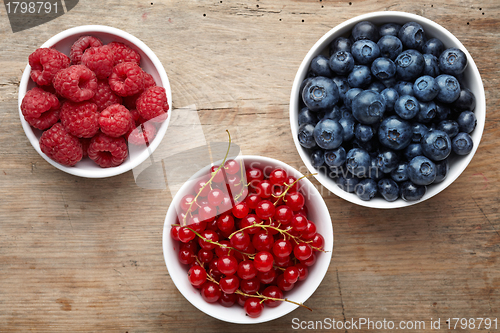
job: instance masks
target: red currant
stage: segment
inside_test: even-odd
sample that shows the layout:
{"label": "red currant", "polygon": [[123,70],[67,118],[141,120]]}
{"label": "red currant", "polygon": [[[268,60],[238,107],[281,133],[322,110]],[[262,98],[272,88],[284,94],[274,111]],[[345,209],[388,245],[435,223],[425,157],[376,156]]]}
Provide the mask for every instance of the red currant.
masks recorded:
{"label": "red currant", "polygon": [[195,193],[199,193],[199,197],[207,197],[208,194],[210,190],[210,187],[208,183],[208,179],[207,177],[203,177],[195,182]]}
{"label": "red currant", "polygon": [[198,216],[201,221],[208,222],[212,222],[217,214],[217,211],[215,207],[208,205],[204,205],[200,207],[198,212]]}
{"label": "red currant", "polygon": [[213,176],[216,172],[218,173],[214,176],[213,181],[213,182],[218,183],[223,183],[225,182],[222,168],[217,172],[217,170],[219,167],[218,165],[213,165],[210,170],[211,176]]}
{"label": "red currant", "polygon": [[238,268],[238,262],[236,258],[234,256],[230,255],[226,255],[218,258],[218,266],[217,264],[218,269],[222,274],[227,275],[232,275],[236,273]]}
{"label": "red currant", "polygon": [[[240,228],[243,228],[251,226],[254,224],[260,224],[262,221],[257,215],[253,214],[249,214],[247,215],[241,219],[240,224]],[[251,227],[244,230],[249,234],[254,234],[258,233],[262,229],[259,227]]]}
{"label": "red currant", "polygon": [[284,204],[282,195],[284,191],[284,188],[280,186],[276,185],[273,185],[272,190],[272,201],[274,202],[275,206]]}
{"label": "red currant", "polygon": [[284,280],[289,283],[294,283],[298,281],[300,273],[298,268],[294,266],[291,266],[286,268],[283,274]]}
{"label": "red currant", "polygon": [[195,252],[189,249],[180,249],[178,256],[179,260],[180,263],[188,265],[195,261]]}
{"label": "red currant", "polygon": [[207,281],[202,285],[201,290],[201,294],[204,300],[208,303],[214,303],[218,301],[221,296],[221,291],[218,285],[215,283],[211,281]]}
{"label": "red currant", "polygon": [[203,221],[200,221],[199,216],[197,215],[193,215],[188,219],[188,223],[187,223],[189,228],[198,233],[200,233],[207,228],[207,222]]}
{"label": "red currant", "polygon": [[217,207],[222,201],[224,197],[224,193],[221,189],[215,188],[216,189],[212,189],[209,193],[207,199],[209,203],[212,207]]}
{"label": "red currant", "polygon": [[194,202],[195,196],[191,194],[187,194],[189,195],[185,195],[181,200],[179,205],[181,209],[186,213],[191,206],[191,212],[195,211],[198,208],[196,204],[192,204],[192,208],[190,203]]}
{"label": "red currant", "polygon": [[270,175],[269,180],[272,183],[270,184],[275,184],[281,186],[284,184],[288,177],[288,176],[285,170],[281,169],[276,169],[272,171]]}
{"label": "red currant", "polygon": [[230,243],[232,247],[238,250],[243,251],[249,246],[250,242],[250,238],[248,234],[244,231],[239,231],[231,237],[230,242]]}
{"label": "red currant", "polygon": [[172,238],[173,239],[177,241],[179,241],[179,232],[180,226],[172,226],[170,232],[170,234]]}
{"label": "red currant", "polygon": [[304,215],[300,214],[295,214],[292,219],[291,221],[291,225],[293,229],[299,232],[302,232],[306,230],[307,228],[308,221],[306,217]]}
{"label": "red currant", "polygon": [[236,303],[237,299],[237,295],[235,294],[230,294],[222,293],[220,298],[219,301],[220,304],[225,307],[231,307]]}
{"label": "red currant", "polygon": [[257,276],[259,280],[262,284],[270,284],[274,281],[277,276],[276,275],[276,271],[273,269],[272,269],[267,272],[259,272],[257,275]]}
{"label": "red currant", "polygon": [[240,281],[240,290],[247,294],[252,294],[257,292],[258,290],[259,292],[260,285],[260,281],[258,280],[259,279],[255,277],[250,279]]}
{"label": "red currant", "polygon": [[250,298],[249,298],[245,301],[244,308],[244,309],[247,315],[252,318],[256,318],[260,316],[263,310],[264,306],[261,302],[262,300],[258,298],[254,297]]}
{"label": "red currant", "polygon": [[311,248],[307,243],[301,242],[295,246],[293,251],[296,258],[301,261],[307,260],[313,253],[312,249]]}
{"label": "red currant", "polygon": [[[268,286],[262,293],[262,295],[271,298],[283,299],[283,292],[276,286]],[[268,299],[264,301],[265,305],[272,308],[279,306],[282,302],[282,301]]]}
{"label": "red currant", "polygon": [[214,256],[212,251],[201,248],[198,252],[198,259],[203,263],[208,263],[212,260]]}
{"label": "red currant", "polygon": [[256,187],[256,194],[265,199],[271,197],[272,193],[272,184],[267,180],[263,180],[259,182]]}
{"label": "red currant", "polygon": [[287,240],[283,239],[279,239],[274,243],[273,248],[273,252],[276,257],[280,258],[284,258],[289,256],[292,252],[293,248],[292,249],[292,244]]}
{"label": "red currant", "polygon": [[293,217],[293,213],[292,209],[288,206],[284,205],[280,206],[278,206],[275,210],[274,219],[283,225],[288,225],[291,221]]}
{"label": "red currant", "polygon": [[266,251],[260,251],[255,255],[254,260],[254,265],[257,270],[264,273],[269,272],[273,267],[274,258],[273,258],[272,254]]}
{"label": "red currant", "polygon": [[217,218],[217,225],[218,229],[224,232],[228,232],[234,229],[234,219],[231,214],[224,213]]}
{"label": "red currant", "polygon": [[229,195],[227,194],[225,194],[221,202],[217,207],[219,215],[220,214],[221,214],[228,211],[232,209],[233,205],[233,204]]}
{"label": "red currant", "polygon": [[288,192],[285,196],[286,205],[290,207],[293,211],[299,211],[303,207],[305,203],[305,199],[303,195],[299,192]]}
{"label": "red currant", "polygon": [[205,230],[199,234],[205,239],[199,238],[198,241],[200,247],[207,250],[211,250],[215,248],[216,244],[211,243],[205,240],[209,240],[213,242],[218,242],[219,238],[216,232],[212,230]]}
{"label": "red currant", "polygon": [[196,237],[195,233],[191,230],[185,227],[181,227],[179,230],[178,235],[180,241],[184,243],[186,243],[190,241]]}
{"label": "red currant", "polygon": [[294,287],[294,283],[290,283],[286,281],[285,281],[284,277],[283,273],[282,275],[278,276],[277,281],[277,287],[283,291],[289,291],[293,289]]}
{"label": "red currant", "polygon": [[194,253],[196,253],[198,250],[198,246],[196,240],[193,240],[186,243],[181,243],[180,246],[180,250],[188,250]]}
{"label": "red currant", "polygon": [[323,236],[318,233],[317,232],[312,240],[311,246],[317,250],[323,250],[324,246],[324,240]]}
{"label": "red currant", "polygon": [[189,269],[188,274],[189,279],[190,283],[194,286],[201,286],[206,281],[207,277],[207,276],[206,272],[204,268],[200,266],[194,266]]}
{"label": "red currant", "polygon": [[255,168],[250,168],[246,170],[246,173],[247,181],[250,182],[255,180],[260,181],[264,179],[264,175],[261,169]]}
{"label": "red currant", "polygon": [[275,206],[268,200],[263,200],[258,203],[257,209],[256,207],[255,211],[257,215],[257,216],[264,220],[266,220],[270,218],[274,215],[275,211]]}
{"label": "red currant", "polygon": [[308,221],[307,227],[305,231],[302,234],[301,238],[305,240],[312,240],[315,236],[316,232],[316,228],[315,224],[311,221]]}
{"label": "red currant", "polygon": [[294,192],[298,191],[298,182],[296,183],[295,184],[296,180],[297,179],[291,176],[288,176],[286,180],[285,179],[285,184],[289,186],[291,186],[288,191],[289,192]]}
{"label": "red currant", "polygon": [[246,197],[245,202],[246,202],[248,207],[252,210],[256,208],[261,199],[257,194],[250,194]]}
{"label": "red currant", "polygon": [[215,254],[218,256],[216,257],[221,257],[229,254],[230,250],[228,247],[230,246],[230,242],[226,240],[221,240],[223,241],[219,241],[218,243],[226,246],[216,246],[215,249]]}
{"label": "red currant", "polygon": [[228,275],[220,280],[219,285],[222,291],[227,294],[232,294],[239,288],[240,282],[239,278],[237,276],[233,275]]}
{"label": "red currant", "polygon": [[233,175],[239,172],[240,170],[240,165],[237,161],[233,160],[227,160],[224,166],[226,173],[230,175]]}
{"label": "red currant", "polygon": [[250,260],[245,260],[241,262],[240,262],[238,266],[237,274],[241,279],[245,280],[254,278],[257,274],[258,271],[256,269],[253,262]]}
{"label": "red currant", "polygon": [[209,267],[209,272],[208,270],[209,275],[213,277],[214,279],[218,281],[222,277],[222,273],[219,271],[218,266],[218,258],[215,258],[210,262]]}
{"label": "red currant", "polygon": [[299,263],[294,266],[297,267],[299,271],[299,281],[302,281],[306,279],[308,275],[308,267],[305,265],[301,263]]}
{"label": "red currant", "polygon": [[243,307],[244,306],[247,299],[249,299],[249,297],[248,296],[244,296],[240,294],[238,294],[237,297],[237,301],[239,305]]}
{"label": "red currant", "polygon": [[314,262],[315,264],[317,258],[315,253],[313,253],[307,260],[303,261],[300,262],[302,263],[306,266],[310,267],[310,266],[314,265]]}
{"label": "red currant", "polygon": [[293,263],[290,256],[286,256],[288,257],[279,258],[281,257],[275,257],[274,259],[275,265],[281,268],[286,268],[293,265]]}
{"label": "red currant", "polygon": [[271,251],[272,248],[274,244],[274,239],[272,235],[266,230],[260,230],[254,235],[252,239],[252,243],[255,249],[260,252],[261,251]]}
{"label": "red currant", "polygon": [[232,208],[232,212],[235,217],[241,219],[248,215],[249,211],[249,209],[246,203],[245,202],[241,202],[237,204]]}

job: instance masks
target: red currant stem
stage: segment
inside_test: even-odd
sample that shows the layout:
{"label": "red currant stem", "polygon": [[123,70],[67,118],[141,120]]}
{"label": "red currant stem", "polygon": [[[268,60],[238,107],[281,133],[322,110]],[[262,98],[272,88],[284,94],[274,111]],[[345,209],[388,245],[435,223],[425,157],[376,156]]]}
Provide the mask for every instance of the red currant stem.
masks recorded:
{"label": "red currant stem", "polygon": [[[256,254],[252,254],[241,251],[237,249],[211,240],[204,237],[196,231],[191,228],[187,226],[182,226],[190,230],[197,236],[206,242],[209,243],[216,245],[223,248],[228,248],[228,249],[237,251],[251,259],[254,259],[255,255]],[[172,227],[181,226],[177,224],[176,224],[172,224]]]}
{"label": "red currant stem", "polygon": [[200,266],[201,267],[205,268],[204,267],[204,264],[199,260],[198,256],[194,256],[196,261]]}
{"label": "red currant stem", "polygon": [[[235,201],[239,199],[243,194],[244,193],[244,189],[248,187],[249,185],[250,184],[246,184],[244,185],[243,185],[241,190],[239,194],[235,196]],[[240,182],[236,185],[240,185],[243,181],[244,177],[243,172],[244,169],[242,160],[240,160],[240,165],[241,177]]]}
{"label": "red currant stem", "polygon": [[[279,301],[285,301],[305,308],[311,311],[313,310],[301,303],[290,300],[286,298],[282,299],[265,296],[257,292],[257,293],[253,295],[247,294],[238,289],[233,293],[247,297],[251,297],[260,298],[264,301],[268,300]],[[218,282],[211,276],[207,274],[207,279],[219,285],[219,282]]]}
{"label": "red currant stem", "polygon": [[284,271],[287,269],[274,265],[273,266],[273,267],[280,270]]}
{"label": "red currant stem", "polygon": [[228,146],[226,154],[221,164],[215,172],[213,172],[211,177],[200,190],[197,194],[193,201],[189,204],[189,207],[183,219],[183,226],[187,225],[186,224],[186,219],[189,213],[189,215],[191,215],[192,207],[195,202],[207,185],[210,185],[210,188],[212,188],[211,185],[214,178],[224,165],[229,153],[231,145],[231,138],[230,133],[227,129],[226,131],[228,135]]}
{"label": "red currant stem", "polygon": [[284,183],[284,184],[286,188],[283,193],[282,193],[278,196],[271,194],[273,197],[278,199],[274,203],[275,207],[279,200],[279,198],[283,198],[283,201],[286,202],[285,198],[284,198],[287,193],[288,193],[289,189],[293,187],[296,183],[305,178],[307,178],[318,174],[319,173],[314,173],[312,174],[308,174],[301,177],[296,180],[291,184],[288,184]]}

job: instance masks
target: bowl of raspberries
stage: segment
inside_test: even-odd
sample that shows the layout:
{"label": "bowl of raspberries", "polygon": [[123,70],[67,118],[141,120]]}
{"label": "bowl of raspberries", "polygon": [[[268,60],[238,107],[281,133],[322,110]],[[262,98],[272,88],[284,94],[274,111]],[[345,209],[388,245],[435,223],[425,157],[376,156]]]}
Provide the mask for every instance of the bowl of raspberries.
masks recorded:
{"label": "bowl of raspberries", "polygon": [[312,310],[304,303],[311,296],[320,284],[328,270],[333,248],[333,230],[330,215],[325,203],[315,186],[303,175],[289,165],[274,159],[257,156],[240,156],[234,159],[224,159],[202,169],[183,185],[174,197],[166,216],[163,233],[163,253],[170,277],[183,296],[198,309],[213,317],[227,322],[243,324],[261,323],[281,317],[300,307],[297,311]]}
{"label": "bowl of raspberries", "polygon": [[166,132],[170,118],[171,106],[171,91],[167,75],[160,61],[150,48],[137,38],[121,30],[108,26],[91,25],[72,28],[55,35],[30,55],[20,83],[19,94],[19,110],[22,126],[32,145],[45,160],[62,171],[82,177],[101,178],[121,174],[130,170],[146,160],[159,145]]}
{"label": "bowl of raspberries", "polygon": [[367,207],[378,208],[396,208],[412,205],[432,197],[448,187],[466,168],[476,151],[484,129],[486,110],[484,89],[479,72],[470,54],[455,36],[435,22],[414,14],[387,11],[365,14],[346,21],[326,33],[312,48],[301,63],[293,84],[290,102],[290,119],[293,138],[302,160],[322,185],[345,200]]}

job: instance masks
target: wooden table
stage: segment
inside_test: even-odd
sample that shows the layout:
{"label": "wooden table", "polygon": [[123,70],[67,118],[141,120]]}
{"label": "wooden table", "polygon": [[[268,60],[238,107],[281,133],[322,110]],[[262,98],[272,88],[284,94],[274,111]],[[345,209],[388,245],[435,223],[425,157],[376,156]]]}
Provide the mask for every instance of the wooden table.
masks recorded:
{"label": "wooden table", "polygon": [[[387,1],[258,1],[154,1],[82,1],[63,17],[37,27],[13,34],[9,27],[5,11],[1,8],[0,148],[0,331],[97,331],[142,332],[165,331],[206,332],[291,330],[293,317],[305,321],[333,318],[340,321],[361,318],[373,320],[424,320],[428,332],[430,319],[441,318],[441,329],[445,331],[447,318],[500,318],[500,221],[499,150],[500,44],[500,6],[497,0],[429,1],[416,0],[403,4]],[[347,19],[362,13],[379,10],[401,10],[425,16],[448,28],[468,49],[482,74],[487,100],[487,122],[479,149],[465,172],[447,189],[432,199],[408,208],[387,211],[363,208],[346,202],[325,190],[324,197],[332,217],[335,235],[335,249],[329,270],[322,284],[306,304],[315,311],[299,309],[273,322],[252,326],[237,326],[213,319],[194,308],[178,291],[169,277],[162,254],[162,231],[165,215],[172,198],[169,190],[144,189],[136,185],[132,171],[107,179],[86,179],[68,175],[51,166],[32,148],[21,127],[17,107],[18,84],[29,54],[54,34],[71,27],[86,24],[103,24],[123,29],[145,42],[158,56],[166,69],[171,83],[174,109],[193,104],[198,111],[207,141],[225,140],[225,129],[229,129],[243,152],[277,158],[297,168],[303,166],[292,140],[288,116],[289,94],[297,68],[310,47],[328,30]]]}

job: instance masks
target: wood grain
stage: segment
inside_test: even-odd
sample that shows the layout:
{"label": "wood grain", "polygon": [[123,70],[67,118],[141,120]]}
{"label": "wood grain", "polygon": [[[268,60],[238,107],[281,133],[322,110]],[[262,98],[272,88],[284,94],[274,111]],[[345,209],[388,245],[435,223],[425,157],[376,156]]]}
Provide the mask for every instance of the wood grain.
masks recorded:
{"label": "wood grain", "polygon": [[[493,0],[416,1],[397,3],[385,0],[373,1],[258,1],[154,1],[82,1],[66,15],[40,26],[13,34],[10,29],[5,11],[0,8],[0,57],[2,72],[0,79],[0,298],[0,331],[66,331],[168,332],[287,331],[292,329],[292,318],[311,321],[333,318],[344,321],[363,317],[375,320],[425,320],[441,318],[443,331],[446,317],[500,317],[500,189],[499,185],[500,141],[499,119],[500,75],[500,2]],[[17,106],[18,85],[29,54],[54,34],[71,27],[86,24],[103,24],[123,29],[145,42],[158,56],[166,69],[171,83],[174,108],[194,105],[197,110],[207,141],[225,140],[225,129],[230,129],[243,153],[262,155],[279,159],[297,168],[303,167],[290,135],[288,113],[289,94],[297,68],[310,47],[328,30],[347,19],[360,14],[379,10],[401,10],[425,16],[449,29],[468,49],[481,73],[487,97],[487,121],[480,147],[468,168],[449,188],[432,199],[411,207],[388,211],[363,208],[349,203],[323,189],[323,195],[331,213],[335,234],[335,249],[329,271],[322,284],[306,304],[315,310],[311,313],[301,308],[273,322],[254,326],[238,326],[218,321],[200,312],[184,299],[170,279],[163,260],[161,238],[164,218],[172,197],[168,190],[145,189],[136,185],[132,171],[109,179],[83,179],[62,173],[44,161],[31,146],[20,125]],[[159,149],[170,149],[166,140]]]}

